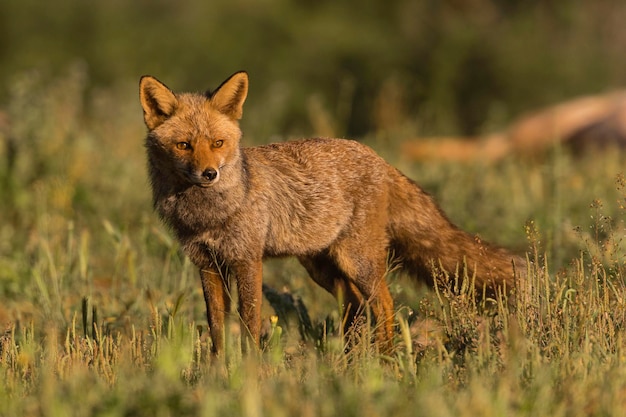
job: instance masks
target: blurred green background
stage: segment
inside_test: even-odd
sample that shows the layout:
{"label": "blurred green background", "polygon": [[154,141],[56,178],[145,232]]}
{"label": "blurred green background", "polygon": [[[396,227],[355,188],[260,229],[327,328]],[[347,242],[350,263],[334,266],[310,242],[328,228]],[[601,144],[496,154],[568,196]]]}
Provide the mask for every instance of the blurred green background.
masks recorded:
{"label": "blurred green background", "polygon": [[576,1],[508,0],[388,0],[384,1],[276,0],[137,0],[71,0],[42,2],[37,0],[4,0],[0,6],[0,104],[8,99],[15,76],[34,69],[46,75],[64,73],[70,64],[83,65],[88,89],[116,86],[135,91],[138,78],[144,74],[152,74],[176,90],[199,90],[214,87],[233,72],[244,69],[250,72],[251,88],[247,109],[255,140],[267,142],[270,135],[308,135],[318,133],[353,137],[393,131],[423,135],[477,134],[498,127],[524,111],[577,95],[601,92],[626,85],[626,3],[619,0]]}

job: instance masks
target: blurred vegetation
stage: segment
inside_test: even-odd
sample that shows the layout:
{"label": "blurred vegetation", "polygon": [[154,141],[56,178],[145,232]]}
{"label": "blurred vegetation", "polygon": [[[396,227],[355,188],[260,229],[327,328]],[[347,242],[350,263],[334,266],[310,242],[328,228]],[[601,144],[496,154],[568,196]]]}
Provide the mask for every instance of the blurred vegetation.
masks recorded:
{"label": "blurred vegetation", "polygon": [[[187,0],[93,1],[77,0],[42,2],[34,0],[5,0],[0,8],[0,78],[10,85],[15,75],[34,68],[53,74],[64,71],[70,61],[84,62],[91,86],[103,87],[134,82],[144,73],[152,74],[176,89],[194,90],[214,87],[234,71],[244,69],[250,72],[252,89],[247,110],[255,122],[254,138],[265,142],[270,134],[307,135],[320,126],[311,126],[309,114],[319,107],[326,110],[334,135],[361,136],[372,131],[411,127],[416,134],[472,134],[500,125],[521,112],[574,95],[599,92],[626,84],[626,36],[622,27],[626,17],[626,5],[618,0],[579,1],[501,0],[390,0],[385,2],[256,0]],[[8,93],[6,86],[0,94],[5,99]]]}
{"label": "blurred vegetation", "polygon": [[[417,136],[480,133],[502,127],[519,113],[575,95],[600,92],[626,86],[626,3],[621,1],[425,0],[358,1],[218,0],[61,1],[5,0],[0,5],[0,334],[0,415],[373,415],[623,415],[626,386],[625,326],[626,192],[624,152],[590,153],[577,158],[558,148],[534,159],[511,157],[491,167],[477,162],[460,165],[431,161],[418,164],[402,157],[395,146]],[[177,91],[213,88],[240,68],[250,72],[251,88],[242,123],[246,145],[320,134],[352,137],[366,142],[432,193],[454,222],[470,232],[529,255],[534,262],[528,280],[516,294],[517,305],[477,306],[445,285],[436,292],[412,285],[405,277],[392,276],[389,283],[398,307],[398,352],[383,358],[366,342],[348,356],[344,355],[336,302],[311,282],[294,260],[269,261],[264,268],[265,283],[306,306],[311,320],[306,342],[286,317],[266,326],[268,344],[259,363],[251,365],[237,355],[237,325],[229,330],[229,354],[225,364],[216,364],[206,355],[210,345],[197,273],[151,209],[143,146],[145,132],[138,100],[138,78],[151,73]],[[279,310],[264,303],[265,320]]]}

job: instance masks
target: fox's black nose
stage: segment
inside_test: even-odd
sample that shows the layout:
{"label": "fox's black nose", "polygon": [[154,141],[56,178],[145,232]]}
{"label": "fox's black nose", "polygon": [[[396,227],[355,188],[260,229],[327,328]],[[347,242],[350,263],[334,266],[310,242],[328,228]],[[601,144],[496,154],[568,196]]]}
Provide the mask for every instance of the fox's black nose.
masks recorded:
{"label": "fox's black nose", "polygon": [[203,178],[209,181],[213,181],[217,178],[218,174],[217,170],[216,170],[212,168],[207,168],[202,174]]}

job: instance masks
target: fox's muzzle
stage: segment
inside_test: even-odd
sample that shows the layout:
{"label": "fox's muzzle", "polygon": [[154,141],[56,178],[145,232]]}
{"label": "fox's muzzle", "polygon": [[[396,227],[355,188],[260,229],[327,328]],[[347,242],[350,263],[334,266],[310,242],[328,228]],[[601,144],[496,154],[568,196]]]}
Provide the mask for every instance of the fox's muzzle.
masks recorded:
{"label": "fox's muzzle", "polygon": [[197,172],[199,171],[189,173],[189,180],[195,185],[203,187],[209,187],[213,185],[218,182],[220,175],[218,170],[214,168],[208,168],[201,172]]}
{"label": "fox's muzzle", "polygon": [[212,168],[207,168],[202,174],[203,179],[204,179],[209,182],[213,182],[216,181],[219,175],[218,171]]}

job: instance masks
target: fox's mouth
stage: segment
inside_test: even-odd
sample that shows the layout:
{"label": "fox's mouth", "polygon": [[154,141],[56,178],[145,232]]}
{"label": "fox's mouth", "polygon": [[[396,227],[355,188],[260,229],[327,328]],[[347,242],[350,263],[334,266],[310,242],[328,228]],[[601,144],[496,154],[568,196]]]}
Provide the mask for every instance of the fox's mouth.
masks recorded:
{"label": "fox's mouth", "polygon": [[217,178],[213,180],[207,180],[199,178],[195,176],[193,176],[188,178],[189,181],[193,186],[197,186],[203,188],[209,188],[213,186],[218,182],[218,178]]}
{"label": "fox's mouth", "polygon": [[193,182],[193,185],[203,188],[209,188],[215,185],[216,181],[208,182],[203,181],[199,182]]}

